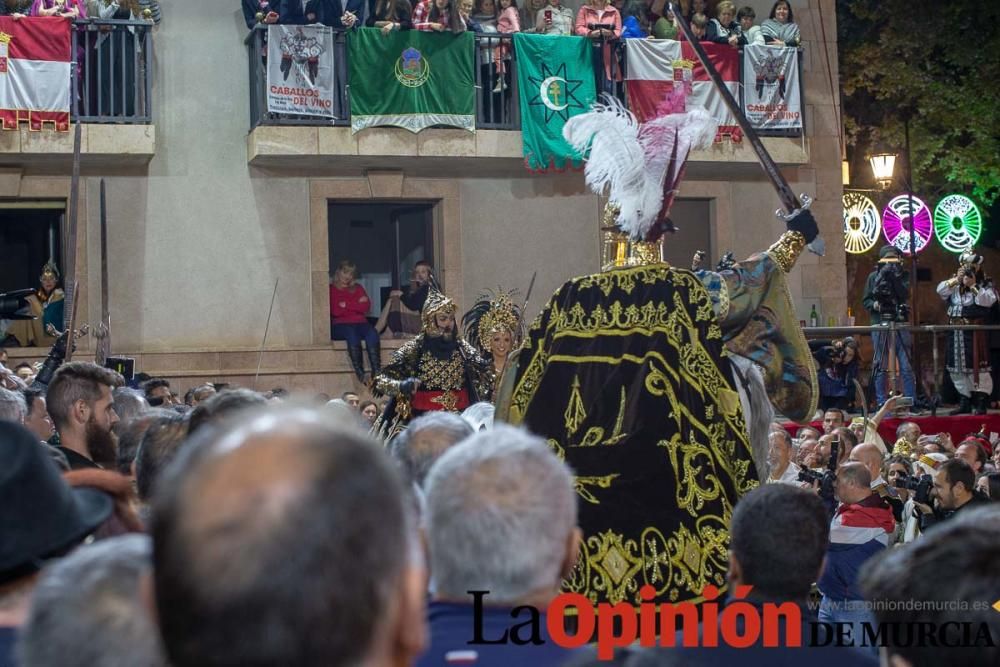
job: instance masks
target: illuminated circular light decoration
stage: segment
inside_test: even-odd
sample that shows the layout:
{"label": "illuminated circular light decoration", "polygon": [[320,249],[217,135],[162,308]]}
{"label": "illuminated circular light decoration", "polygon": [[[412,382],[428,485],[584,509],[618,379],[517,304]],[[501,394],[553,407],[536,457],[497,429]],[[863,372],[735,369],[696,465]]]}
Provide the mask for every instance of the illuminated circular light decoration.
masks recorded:
{"label": "illuminated circular light decoration", "polygon": [[937,205],[934,212],[934,231],[938,240],[945,249],[956,253],[964,251],[979,240],[982,230],[982,219],[980,211],[973,201],[967,197],[961,195],[953,194],[945,197]]}
{"label": "illuminated circular light decoration", "polygon": [[[883,211],[883,232],[888,242],[905,254],[910,254],[910,239],[911,217],[914,222],[916,252],[919,252],[925,248],[929,241],[932,234],[930,211],[924,202],[915,196],[904,194],[892,199]],[[911,216],[910,205],[912,196],[913,211]]]}
{"label": "illuminated circular light decoration", "polygon": [[877,243],[882,225],[881,218],[874,202],[870,198],[858,193],[850,192],[843,195],[843,213],[845,244],[846,252],[853,254],[859,254],[867,252]]}

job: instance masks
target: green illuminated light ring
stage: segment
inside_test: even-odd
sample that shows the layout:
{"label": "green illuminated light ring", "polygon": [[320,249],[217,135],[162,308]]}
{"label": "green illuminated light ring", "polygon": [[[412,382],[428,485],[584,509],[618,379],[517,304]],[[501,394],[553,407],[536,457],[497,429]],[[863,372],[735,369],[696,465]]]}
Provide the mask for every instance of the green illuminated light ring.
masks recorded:
{"label": "green illuminated light ring", "polygon": [[944,197],[937,205],[934,212],[934,232],[940,244],[947,250],[957,253],[964,251],[978,241],[982,232],[982,218],[979,209],[971,199],[962,195],[955,194]]}
{"label": "green illuminated light ring", "polygon": [[843,216],[845,243],[845,251],[851,254],[861,254],[873,248],[879,239],[882,223],[878,209],[871,199],[861,194],[853,192],[843,194]]}

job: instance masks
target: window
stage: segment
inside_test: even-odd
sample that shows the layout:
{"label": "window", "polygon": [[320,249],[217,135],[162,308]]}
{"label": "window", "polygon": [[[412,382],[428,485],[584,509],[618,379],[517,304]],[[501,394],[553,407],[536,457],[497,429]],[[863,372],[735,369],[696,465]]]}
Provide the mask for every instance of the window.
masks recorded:
{"label": "window", "polygon": [[53,203],[58,209],[49,207],[48,203],[39,203],[39,208],[17,208],[0,205],[0,293],[27,288],[37,288],[42,267],[50,258],[54,258],[62,274],[65,268],[61,256],[61,240],[60,229],[64,203]]}
{"label": "window", "polygon": [[364,287],[373,303],[368,315],[373,318],[378,317],[396,280],[398,286],[406,287],[415,264],[422,260],[434,264],[433,203],[405,203],[401,202],[368,204],[330,202],[328,208],[329,267],[332,274],[341,260],[350,259],[357,265],[359,274],[358,282]]}

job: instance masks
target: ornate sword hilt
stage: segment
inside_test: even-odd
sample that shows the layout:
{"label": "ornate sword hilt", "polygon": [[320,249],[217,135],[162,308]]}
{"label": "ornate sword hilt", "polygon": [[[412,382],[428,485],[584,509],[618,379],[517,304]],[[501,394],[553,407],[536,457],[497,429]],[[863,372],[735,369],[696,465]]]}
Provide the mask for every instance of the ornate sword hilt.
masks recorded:
{"label": "ornate sword hilt", "polygon": [[[775,210],[776,217],[788,223],[804,211],[809,209],[814,200],[806,194],[799,195],[800,206],[789,213],[781,209]],[[807,245],[809,251],[819,256],[825,255],[825,241],[821,236],[817,236],[814,240]]]}
{"label": "ornate sword hilt", "polygon": [[813,202],[812,198],[805,194],[799,196],[800,205],[801,206],[788,213],[781,209],[777,209],[775,213],[776,217],[785,221],[786,223],[792,220],[796,217],[803,211],[809,209]]}

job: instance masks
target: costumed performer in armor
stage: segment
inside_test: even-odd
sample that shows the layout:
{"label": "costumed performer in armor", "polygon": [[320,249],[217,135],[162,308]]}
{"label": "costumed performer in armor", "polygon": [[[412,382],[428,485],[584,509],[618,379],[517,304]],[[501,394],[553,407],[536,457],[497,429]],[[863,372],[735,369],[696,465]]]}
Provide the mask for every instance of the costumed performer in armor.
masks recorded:
{"label": "costumed performer in armor", "polygon": [[466,337],[472,344],[477,346],[481,356],[492,363],[491,374],[494,381],[489,388],[489,395],[481,395],[480,399],[486,401],[492,400],[495,381],[498,381],[507,365],[509,355],[520,343],[523,336],[520,308],[514,304],[513,298],[516,293],[499,290],[480,295],[469,311],[463,316],[462,323]]}
{"label": "costumed performer in armor", "polygon": [[392,397],[385,411],[373,425],[373,431],[387,440],[396,435],[413,418],[426,412],[443,410],[457,413],[482,399],[483,394],[489,392],[493,382],[490,363],[481,357],[474,347],[458,336],[455,314],[455,303],[433,287],[429,292],[421,314],[423,330],[417,337],[401,346],[374,379],[372,389],[373,395]]}
{"label": "costumed performer in armor", "polygon": [[55,343],[56,338],[47,332],[50,324],[59,332],[64,328],[64,292],[59,286],[60,276],[59,271],[54,261],[50,260],[43,266],[39,279],[40,287],[26,299],[30,307],[30,312],[37,319],[16,321],[11,324],[8,333],[14,336],[22,347],[34,346],[47,347]]}
{"label": "costumed performer in armor", "polygon": [[[975,414],[986,414],[989,398],[993,390],[992,372],[987,341],[987,331],[953,331],[948,338],[946,367],[956,389],[960,395],[960,406],[949,414],[953,415],[968,413],[974,409]],[[950,325],[976,325],[985,324],[992,308],[997,301],[997,294],[993,285],[983,274],[981,268],[983,258],[969,250],[960,255],[960,266],[954,277],[938,284],[937,293],[947,304]]]}
{"label": "costumed performer in armor", "polygon": [[706,584],[726,589],[730,516],[737,499],[759,484],[752,448],[766,453],[769,410],[763,411],[761,443],[753,443],[747,429],[743,394],[767,395],[762,386],[748,392],[735,378],[727,349],[735,348],[764,368],[771,396],[792,419],[809,419],[817,404],[816,375],[806,342],[795,322],[784,278],[807,243],[816,237],[816,224],[807,210],[789,222],[790,229],[768,250],[724,272],[704,276],[713,286],[712,293],[691,270],[673,268],[662,261],[661,234],[672,226],[667,215],[690,149],[712,144],[717,125],[703,108],[663,117],[639,126],[632,114],[611,100],[567,121],[563,136],[582,153],[590,146],[586,177],[594,192],[608,191],[617,228],[606,233],[605,272],[572,279],[559,289],[530,328],[523,346],[513,357],[498,389],[496,419],[523,426],[545,438],[574,471],[579,503],[579,523],[585,534],[578,563],[563,587],[595,602],[640,604],[639,589],[648,584],[655,590],[654,602],[700,601]]}

